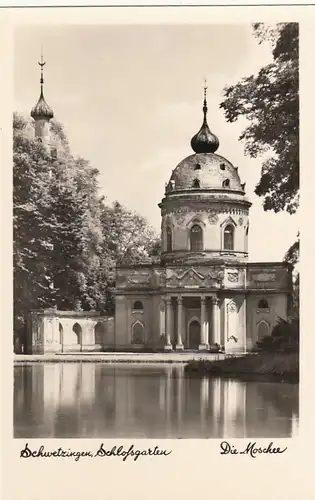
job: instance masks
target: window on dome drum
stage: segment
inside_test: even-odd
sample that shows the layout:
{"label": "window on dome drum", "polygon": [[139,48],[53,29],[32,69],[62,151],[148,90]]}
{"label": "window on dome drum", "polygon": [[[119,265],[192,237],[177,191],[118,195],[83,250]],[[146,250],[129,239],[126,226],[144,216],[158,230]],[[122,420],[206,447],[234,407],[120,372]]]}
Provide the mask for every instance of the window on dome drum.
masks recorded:
{"label": "window on dome drum", "polygon": [[193,184],[193,188],[200,188],[200,183],[199,179],[194,179]]}
{"label": "window on dome drum", "polygon": [[141,301],[135,301],[133,308],[134,311],[143,311],[143,305]]}
{"label": "window on dome drum", "polygon": [[226,226],[224,230],[224,243],[223,248],[226,250],[234,250],[234,227],[230,224]]}
{"label": "window on dome drum", "polygon": [[193,225],[191,229],[190,230],[190,250],[194,251],[198,251],[203,250],[203,235],[202,228],[198,225]]}
{"label": "window on dome drum", "polygon": [[167,250],[169,252],[173,251],[172,250],[172,231],[170,227],[169,226],[166,230]]}
{"label": "window on dome drum", "polygon": [[220,169],[223,170],[225,170],[225,164],[223,163],[220,164]]}
{"label": "window on dome drum", "polygon": [[222,183],[222,187],[229,187],[230,185],[230,181],[229,179],[225,179]]}
{"label": "window on dome drum", "polygon": [[200,164],[197,163],[194,168],[194,170],[200,170],[201,168]]}
{"label": "window on dome drum", "polygon": [[260,301],[259,299],[258,308],[261,309],[268,309],[269,307],[268,301],[265,299],[261,299]]}

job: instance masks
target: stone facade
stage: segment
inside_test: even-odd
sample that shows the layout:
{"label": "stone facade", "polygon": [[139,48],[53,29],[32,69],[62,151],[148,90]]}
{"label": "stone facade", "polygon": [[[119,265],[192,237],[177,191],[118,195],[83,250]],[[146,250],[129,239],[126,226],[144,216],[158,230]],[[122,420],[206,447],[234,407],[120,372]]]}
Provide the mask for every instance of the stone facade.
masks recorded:
{"label": "stone facade", "polygon": [[292,279],[290,267],[283,263],[248,263],[249,212],[251,205],[245,194],[245,184],[240,181],[237,167],[225,158],[215,153],[220,141],[210,130],[207,123],[207,104],[205,95],[203,108],[204,118],[200,131],[193,137],[191,144],[195,153],[182,160],[172,172],[169,182],[165,185],[165,194],[159,206],[161,210],[161,258],[159,264],[130,266],[121,265],[117,269],[115,327],[117,348],[123,348],[130,345],[159,347],[163,346],[166,351],[188,349],[208,350],[214,347],[223,349],[227,352],[247,352],[263,335],[270,334],[279,317],[286,319],[289,314]]}
{"label": "stone facade", "polygon": [[[196,350],[223,349],[227,352],[247,352],[263,335],[270,334],[279,317],[286,319],[290,312],[290,299],[292,287],[291,268],[283,263],[248,263],[249,212],[251,204],[245,194],[245,184],[240,181],[237,167],[222,156],[215,154],[220,141],[209,129],[206,118],[207,104],[205,95],[203,108],[204,118],[201,129],[193,138],[191,143],[195,153],[181,161],[173,171],[165,189],[165,194],[159,206],[161,210],[161,257],[158,263],[144,263],[133,266],[120,265],[116,271],[115,308],[115,318],[104,317],[96,313],[49,310],[31,312],[27,332],[27,353],[37,353],[118,349],[138,350],[144,348],[162,349],[166,351],[187,349]],[[41,97],[31,113],[36,123],[36,135],[47,142],[46,131],[52,112],[44,100],[41,88]]]}
{"label": "stone facade", "polygon": [[126,267],[122,266],[117,269],[116,307],[115,325],[117,348],[124,348],[131,345],[157,347],[164,345],[167,350],[195,349],[206,350],[217,344],[227,352],[244,352],[253,346],[260,337],[271,332],[277,321],[277,317],[287,318],[289,313],[289,300],[291,289],[291,273],[287,266],[281,263],[234,263],[227,262],[202,265],[145,265]]}
{"label": "stone facade", "polygon": [[102,316],[98,313],[89,312],[59,311],[56,309],[46,309],[39,311],[31,311],[29,315],[27,330],[27,340],[25,349],[28,354],[37,354],[90,351],[100,351],[113,348],[115,342],[114,337],[114,318],[110,317]]}

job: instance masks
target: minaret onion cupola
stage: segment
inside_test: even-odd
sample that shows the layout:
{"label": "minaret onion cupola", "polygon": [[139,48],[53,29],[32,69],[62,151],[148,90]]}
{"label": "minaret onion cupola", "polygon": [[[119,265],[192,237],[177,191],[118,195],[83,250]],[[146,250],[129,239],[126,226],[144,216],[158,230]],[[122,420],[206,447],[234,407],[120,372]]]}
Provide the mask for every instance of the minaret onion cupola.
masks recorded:
{"label": "minaret onion cupola", "polygon": [[207,103],[207,81],[205,80],[204,88],[204,92],[203,113],[204,117],[202,125],[200,129],[196,135],[191,139],[191,146],[195,153],[214,153],[218,149],[219,145],[219,140],[217,136],[211,132],[207,122],[207,114],[208,110]]}
{"label": "minaret onion cupola", "polygon": [[54,116],[52,108],[48,105],[44,97],[44,89],[43,91],[44,84],[44,80],[43,69],[46,63],[43,59],[43,55],[41,55],[41,62],[38,63],[40,67],[40,96],[36,104],[31,111],[31,116],[35,121],[35,137],[42,141],[49,140],[49,122]]}

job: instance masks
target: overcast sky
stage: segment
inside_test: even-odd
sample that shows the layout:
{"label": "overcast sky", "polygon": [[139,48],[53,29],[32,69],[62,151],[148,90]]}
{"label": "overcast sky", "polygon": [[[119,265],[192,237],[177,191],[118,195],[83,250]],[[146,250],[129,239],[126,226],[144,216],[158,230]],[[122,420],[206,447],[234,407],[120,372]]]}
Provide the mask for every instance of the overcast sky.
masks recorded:
{"label": "overcast sky", "polygon": [[295,238],[298,230],[297,217],[284,213],[263,212],[261,199],[253,193],[260,176],[261,160],[254,160],[244,156],[244,145],[237,140],[246,123],[227,124],[220,106],[224,86],[236,83],[243,77],[251,75],[271,60],[270,46],[257,44],[249,25],[159,26],[61,26],[19,27],[15,37],[15,110],[26,114],[37,101],[39,93],[39,70],[38,63],[42,43],[45,57],[45,97],[55,114],[56,119],[64,124],[73,154],[82,156],[100,171],[100,189],[109,201],[117,200],[144,215],[156,230],[160,230],[160,212],[157,206],[164,194],[164,187],[176,165],[185,157],[191,154],[190,139],[199,130],[202,120],[203,79],[208,78],[208,120],[210,127],[220,140],[218,152],[238,167],[242,182],[246,182],[247,195],[251,201],[249,249],[251,261],[281,261],[285,252]]}

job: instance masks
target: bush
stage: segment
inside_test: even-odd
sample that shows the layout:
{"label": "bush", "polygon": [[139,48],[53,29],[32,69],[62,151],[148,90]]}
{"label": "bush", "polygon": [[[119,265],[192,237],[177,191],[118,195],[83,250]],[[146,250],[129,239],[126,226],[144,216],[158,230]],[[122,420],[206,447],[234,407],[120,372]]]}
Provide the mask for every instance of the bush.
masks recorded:
{"label": "bush", "polygon": [[276,351],[297,352],[299,349],[299,319],[297,318],[290,319],[289,321],[279,318],[277,323],[273,329],[271,335],[267,335],[257,342],[254,348],[255,351],[275,352]]}

